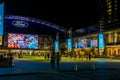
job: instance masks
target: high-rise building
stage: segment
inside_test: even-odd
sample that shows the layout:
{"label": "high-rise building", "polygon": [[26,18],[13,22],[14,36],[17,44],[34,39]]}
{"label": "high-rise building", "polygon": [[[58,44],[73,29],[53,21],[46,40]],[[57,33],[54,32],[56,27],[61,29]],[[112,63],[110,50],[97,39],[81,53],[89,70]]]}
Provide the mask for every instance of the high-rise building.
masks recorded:
{"label": "high-rise building", "polygon": [[118,12],[119,8],[118,10],[119,6],[119,3],[118,5],[119,1],[120,0],[106,0],[106,11],[107,15],[106,13],[107,17],[108,20],[106,21],[109,23],[113,22],[117,22],[119,19],[119,10]]}
{"label": "high-rise building", "polygon": [[100,9],[100,13],[99,11],[100,15],[99,13],[100,17],[104,17],[105,24],[106,23],[110,23],[119,22],[120,20],[120,0],[100,0],[100,6],[99,4],[100,8],[99,6]]}

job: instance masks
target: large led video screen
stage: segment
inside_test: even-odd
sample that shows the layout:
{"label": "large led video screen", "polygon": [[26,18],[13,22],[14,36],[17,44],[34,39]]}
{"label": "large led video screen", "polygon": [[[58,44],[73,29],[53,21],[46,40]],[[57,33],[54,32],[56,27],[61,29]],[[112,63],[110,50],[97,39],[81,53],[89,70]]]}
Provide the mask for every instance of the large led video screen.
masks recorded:
{"label": "large led video screen", "polygon": [[91,49],[93,47],[98,47],[98,40],[90,40],[90,45]]}
{"label": "large led video screen", "polygon": [[87,39],[78,39],[78,48],[85,48],[89,47],[89,40]]}
{"label": "large led video screen", "polygon": [[38,49],[38,36],[37,35],[23,34],[16,34],[8,33],[8,48],[23,48],[34,49]]}

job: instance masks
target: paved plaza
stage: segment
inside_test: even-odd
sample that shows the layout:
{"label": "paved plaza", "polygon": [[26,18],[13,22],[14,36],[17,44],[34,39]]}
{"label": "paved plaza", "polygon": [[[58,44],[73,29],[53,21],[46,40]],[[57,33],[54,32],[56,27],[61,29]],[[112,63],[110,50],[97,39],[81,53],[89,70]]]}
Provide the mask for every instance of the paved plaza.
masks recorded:
{"label": "paved plaza", "polygon": [[14,62],[14,67],[6,68],[0,68],[0,80],[120,80],[120,60],[114,60],[110,59],[98,60],[85,61],[75,62],[76,61],[70,62],[60,62],[60,67],[59,69],[55,68],[56,69],[51,69],[50,62],[48,61],[35,61],[29,60],[15,59]]}

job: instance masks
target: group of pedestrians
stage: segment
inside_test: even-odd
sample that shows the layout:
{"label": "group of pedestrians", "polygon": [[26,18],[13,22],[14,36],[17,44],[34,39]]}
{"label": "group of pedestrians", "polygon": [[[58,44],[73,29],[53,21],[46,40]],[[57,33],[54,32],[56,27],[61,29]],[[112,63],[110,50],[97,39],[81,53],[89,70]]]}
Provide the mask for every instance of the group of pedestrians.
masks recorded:
{"label": "group of pedestrians", "polygon": [[59,69],[60,55],[59,52],[55,53],[54,50],[51,56],[51,68],[54,69],[56,68]]}

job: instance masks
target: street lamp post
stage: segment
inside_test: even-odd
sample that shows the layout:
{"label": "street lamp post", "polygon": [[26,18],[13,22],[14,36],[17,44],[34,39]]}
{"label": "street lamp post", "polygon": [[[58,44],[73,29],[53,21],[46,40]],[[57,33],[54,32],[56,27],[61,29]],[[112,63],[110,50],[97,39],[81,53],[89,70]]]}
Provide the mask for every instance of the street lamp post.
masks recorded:
{"label": "street lamp post", "polygon": [[[70,56],[73,57],[74,54],[72,53],[74,52],[73,49],[73,44],[72,33],[72,29],[71,26],[68,32],[68,38],[67,42],[68,48],[68,52],[70,52]],[[75,61],[73,68],[76,72],[78,69],[77,61]]]}
{"label": "street lamp post", "polygon": [[70,53],[71,58],[73,54],[72,51],[73,51],[72,46],[72,41],[73,43],[72,36],[72,29],[71,26],[68,32],[68,36],[67,43],[68,52],[70,52]]}

